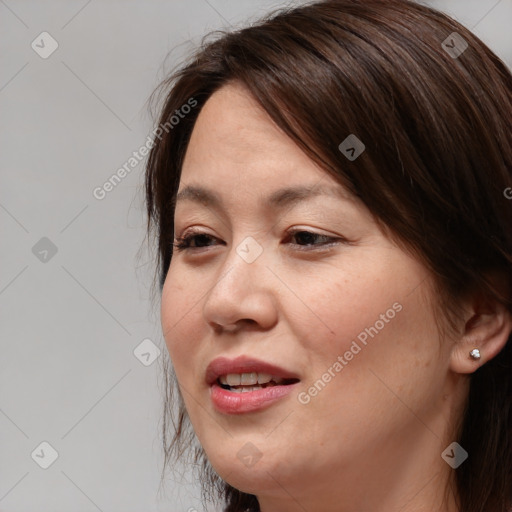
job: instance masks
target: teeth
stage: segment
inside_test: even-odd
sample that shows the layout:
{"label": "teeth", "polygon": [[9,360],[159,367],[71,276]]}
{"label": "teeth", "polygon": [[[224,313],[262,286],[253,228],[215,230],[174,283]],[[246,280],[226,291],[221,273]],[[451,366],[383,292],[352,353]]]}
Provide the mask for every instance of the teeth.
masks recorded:
{"label": "teeth", "polygon": [[[245,386],[257,384],[258,382],[258,374],[253,372],[254,373],[245,373],[241,374],[240,379],[240,384]],[[229,374],[228,377],[229,379]]]}
{"label": "teeth", "polygon": [[270,382],[272,380],[276,381],[275,382],[280,379],[269,374],[263,373],[258,373],[257,376],[257,380],[258,384],[262,384]]}
{"label": "teeth", "polygon": [[234,386],[242,384],[241,383],[241,375],[237,374],[228,374],[226,377],[226,384],[230,386]]}
{"label": "teeth", "polygon": [[240,393],[253,392],[251,391],[260,390],[264,388],[261,386],[243,386],[241,387],[235,388],[231,388],[230,390],[231,392]]}
{"label": "teeth", "polygon": [[238,386],[242,385],[247,387],[252,386],[259,384],[264,384],[273,381],[278,384],[284,380],[283,378],[275,377],[269,374],[252,372],[253,373],[231,374],[223,375],[219,377],[220,383],[224,385],[234,386]]}

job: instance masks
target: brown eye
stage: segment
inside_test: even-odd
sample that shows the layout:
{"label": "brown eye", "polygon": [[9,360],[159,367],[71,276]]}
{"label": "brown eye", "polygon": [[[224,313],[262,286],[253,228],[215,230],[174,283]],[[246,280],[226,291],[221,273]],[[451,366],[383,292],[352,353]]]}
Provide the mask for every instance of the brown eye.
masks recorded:
{"label": "brown eye", "polygon": [[[332,238],[325,235],[322,235],[315,233],[302,230],[303,231],[297,231],[291,234],[293,238],[294,236],[296,240],[301,241],[308,245],[323,245],[321,244],[314,244],[314,241],[320,238],[327,240],[332,240]],[[300,243],[297,245],[301,245]]]}
{"label": "brown eye", "polygon": [[[209,240],[216,240],[216,238],[212,236],[205,233],[192,233],[182,237],[177,238],[173,245],[178,251],[207,247]],[[196,245],[192,245],[194,242]]]}
{"label": "brown eye", "polygon": [[[300,243],[292,244],[301,248],[298,250],[311,250],[307,248],[312,246],[313,250],[316,247],[324,247],[330,245],[332,245],[338,241],[343,240],[338,237],[333,237],[326,235],[316,233],[301,229],[291,230],[293,231],[288,232],[290,236],[300,242],[301,240],[304,244]],[[324,241],[320,243],[315,243],[314,244],[315,240],[323,239]]]}
{"label": "brown eye", "polygon": [[[301,250],[313,250],[316,248],[333,245],[339,241],[347,241],[340,237],[334,237],[312,232],[302,229],[298,229],[287,232],[289,236],[287,240],[294,239],[298,242],[290,244],[297,247]],[[220,240],[206,233],[196,232],[192,232],[182,237],[178,237],[172,245],[179,251],[183,251],[204,248],[212,245],[211,241]],[[314,242],[319,240],[324,240],[319,243]]]}

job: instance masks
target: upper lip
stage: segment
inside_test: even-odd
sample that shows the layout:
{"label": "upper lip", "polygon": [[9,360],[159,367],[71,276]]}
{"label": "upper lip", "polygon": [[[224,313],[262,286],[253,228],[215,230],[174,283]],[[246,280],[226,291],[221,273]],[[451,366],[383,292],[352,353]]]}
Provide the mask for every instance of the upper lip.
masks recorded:
{"label": "upper lip", "polygon": [[251,372],[262,373],[268,373],[275,377],[279,377],[285,379],[299,379],[297,375],[289,371],[270,363],[243,355],[232,359],[224,357],[219,357],[211,361],[206,370],[206,383],[210,386],[222,375],[232,374],[253,373]]}

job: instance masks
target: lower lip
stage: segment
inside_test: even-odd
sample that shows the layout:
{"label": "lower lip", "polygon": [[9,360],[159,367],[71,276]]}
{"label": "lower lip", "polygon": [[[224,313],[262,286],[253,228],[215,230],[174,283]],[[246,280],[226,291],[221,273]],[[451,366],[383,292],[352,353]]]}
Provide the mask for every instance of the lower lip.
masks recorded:
{"label": "lower lip", "polygon": [[230,391],[221,387],[216,381],[211,387],[211,398],[214,405],[220,412],[231,414],[240,414],[260,410],[269,406],[276,401],[290,394],[296,387],[300,383],[296,383],[285,385],[277,385],[243,393]]}

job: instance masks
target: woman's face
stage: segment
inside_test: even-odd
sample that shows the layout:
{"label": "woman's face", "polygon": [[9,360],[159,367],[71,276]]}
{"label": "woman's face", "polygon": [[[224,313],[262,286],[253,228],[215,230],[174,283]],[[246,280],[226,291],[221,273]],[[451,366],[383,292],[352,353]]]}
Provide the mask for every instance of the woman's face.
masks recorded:
{"label": "woman's face", "polygon": [[[228,84],[215,93],[201,110],[188,147],[178,190],[200,186],[218,198],[218,204],[194,200],[190,193],[176,203],[175,237],[194,235],[188,250],[175,250],[163,289],[161,309],[163,332],[192,425],[212,465],[222,478],[236,488],[258,496],[261,504],[279,503],[274,510],[312,510],[324,499],[325,510],[335,509],[340,499],[378,508],[387,500],[412,499],[423,487],[423,498],[433,477],[449,469],[443,458],[445,427],[451,415],[448,384],[449,348],[440,343],[432,310],[427,302],[432,283],[424,266],[393,244],[380,230],[367,209],[305,155],[271,120],[242,88]],[[230,390],[209,382],[219,374],[229,373],[228,384],[235,385],[238,374],[258,372],[263,383],[271,376],[296,378],[293,384],[269,385],[250,391]],[[280,368],[269,369],[258,363],[216,367],[217,373],[206,373],[211,362],[217,358],[232,360],[242,356]],[[268,199],[284,189],[299,187],[318,193],[303,198],[290,193],[269,204]],[[253,390],[254,374],[237,381]]]}

